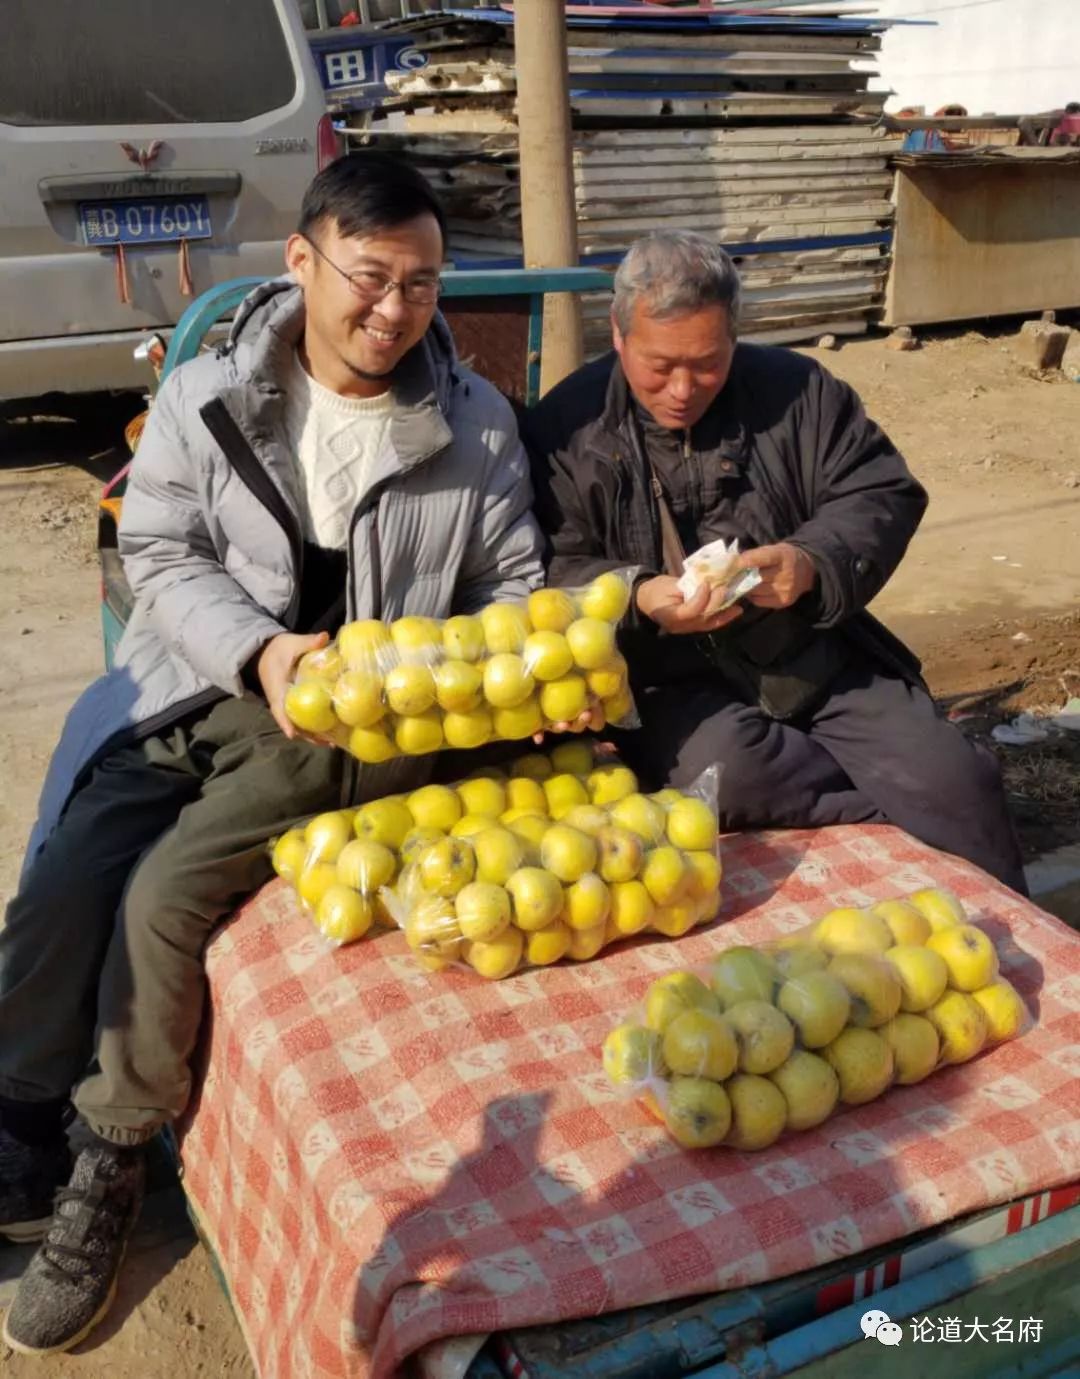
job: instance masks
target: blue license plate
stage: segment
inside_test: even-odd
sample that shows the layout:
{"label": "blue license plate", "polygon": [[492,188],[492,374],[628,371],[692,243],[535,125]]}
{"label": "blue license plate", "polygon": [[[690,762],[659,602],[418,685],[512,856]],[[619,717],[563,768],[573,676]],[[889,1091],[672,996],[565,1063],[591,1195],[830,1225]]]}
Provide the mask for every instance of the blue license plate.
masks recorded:
{"label": "blue license plate", "polygon": [[205,196],[190,196],[182,198],[149,197],[142,199],[80,202],[77,207],[80,230],[87,246],[131,245],[175,242],[183,239],[201,239],[211,237],[212,231],[208,200]]}

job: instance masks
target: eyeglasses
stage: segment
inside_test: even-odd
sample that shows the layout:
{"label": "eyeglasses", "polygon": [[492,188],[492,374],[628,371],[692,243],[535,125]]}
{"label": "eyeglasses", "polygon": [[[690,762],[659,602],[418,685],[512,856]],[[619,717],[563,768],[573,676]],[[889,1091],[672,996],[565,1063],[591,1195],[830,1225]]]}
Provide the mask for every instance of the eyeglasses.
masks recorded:
{"label": "eyeglasses", "polygon": [[352,291],[362,300],[373,303],[381,302],[396,289],[400,289],[405,302],[414,305],[433,305],[438,299],[443,288],[439,277],[414,279],[407,282],[392,279],[386,274],[373,270],[358,270],[349,272],[339,267],[306,235],[304,237],[317,255],[347,281]]}

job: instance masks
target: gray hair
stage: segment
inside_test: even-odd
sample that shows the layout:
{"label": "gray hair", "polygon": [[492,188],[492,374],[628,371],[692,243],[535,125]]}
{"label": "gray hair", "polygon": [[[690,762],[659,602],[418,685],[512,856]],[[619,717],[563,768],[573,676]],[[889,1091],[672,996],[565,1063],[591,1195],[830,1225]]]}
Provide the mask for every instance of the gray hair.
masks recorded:
{"label": "gray hair", "polygon": [[629,332],[636,303],[643,298],[650,316],[661,318],[690,313],[709,306],[720,305],[726,307],[732,336],[736,335],[740,305],[740,279],[733,260],[721,246],[703,234],[686,230],[660,230],[638,239],[631,246],[615,274],[613,313],[616,326],[624,336]]}

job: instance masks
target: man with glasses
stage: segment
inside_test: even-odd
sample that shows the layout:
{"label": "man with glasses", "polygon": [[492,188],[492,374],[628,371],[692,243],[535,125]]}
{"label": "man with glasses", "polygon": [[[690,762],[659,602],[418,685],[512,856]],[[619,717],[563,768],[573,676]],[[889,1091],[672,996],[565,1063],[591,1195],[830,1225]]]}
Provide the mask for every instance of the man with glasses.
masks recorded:
{"label": "man with glasses", "polygon": [[[72,710],[48,773],[19,888],[0,931],[0,1237],[42,1241],[4,1322],[4,1341],[21,1353],[44,1354],[73,1347],[104,1317],[143,1191],[143,1145],[186,1108],[204,995],[202,953],[215,926],[270,876],[267,839],[314,813],[414,787],[429,776],[433,759],[402,757],[371,768],[300,735],[283,715],[283,695],[297,661],[348,618],[441,617],[526,594],[543,576],[527,466],[508,403],[458,360],[437,304],[446,222],[430,186],[398,159],[356,153],[321,171],[309,189],[286,254],[290,276],[259,287],[239,309],[226,347],[177,369],[158,394],[131,470],[119,543],[136,601],[113,671],[91,686]],[[93,1136],[72,1167],[64,1129],[74,1104]]]}

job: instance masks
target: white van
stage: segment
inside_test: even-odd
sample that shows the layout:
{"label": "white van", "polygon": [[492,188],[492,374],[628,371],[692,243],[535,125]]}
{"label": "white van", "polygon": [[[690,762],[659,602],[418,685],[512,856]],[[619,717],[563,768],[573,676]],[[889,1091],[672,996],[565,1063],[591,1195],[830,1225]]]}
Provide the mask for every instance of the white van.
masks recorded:
{"label": "white van", "polygon": [[282,271],[283,240],[294,230],[304,190],[319,167],[337,155],[337,142],[295,0],[107,0],[99,5],[77,0],[3,0],[3,35],[0,41],[0,399],[145,385],[146,365],[133,359],[133,349],[149,330],[173,326],[192,297],[223,280],[249,274],[271,276]]}

